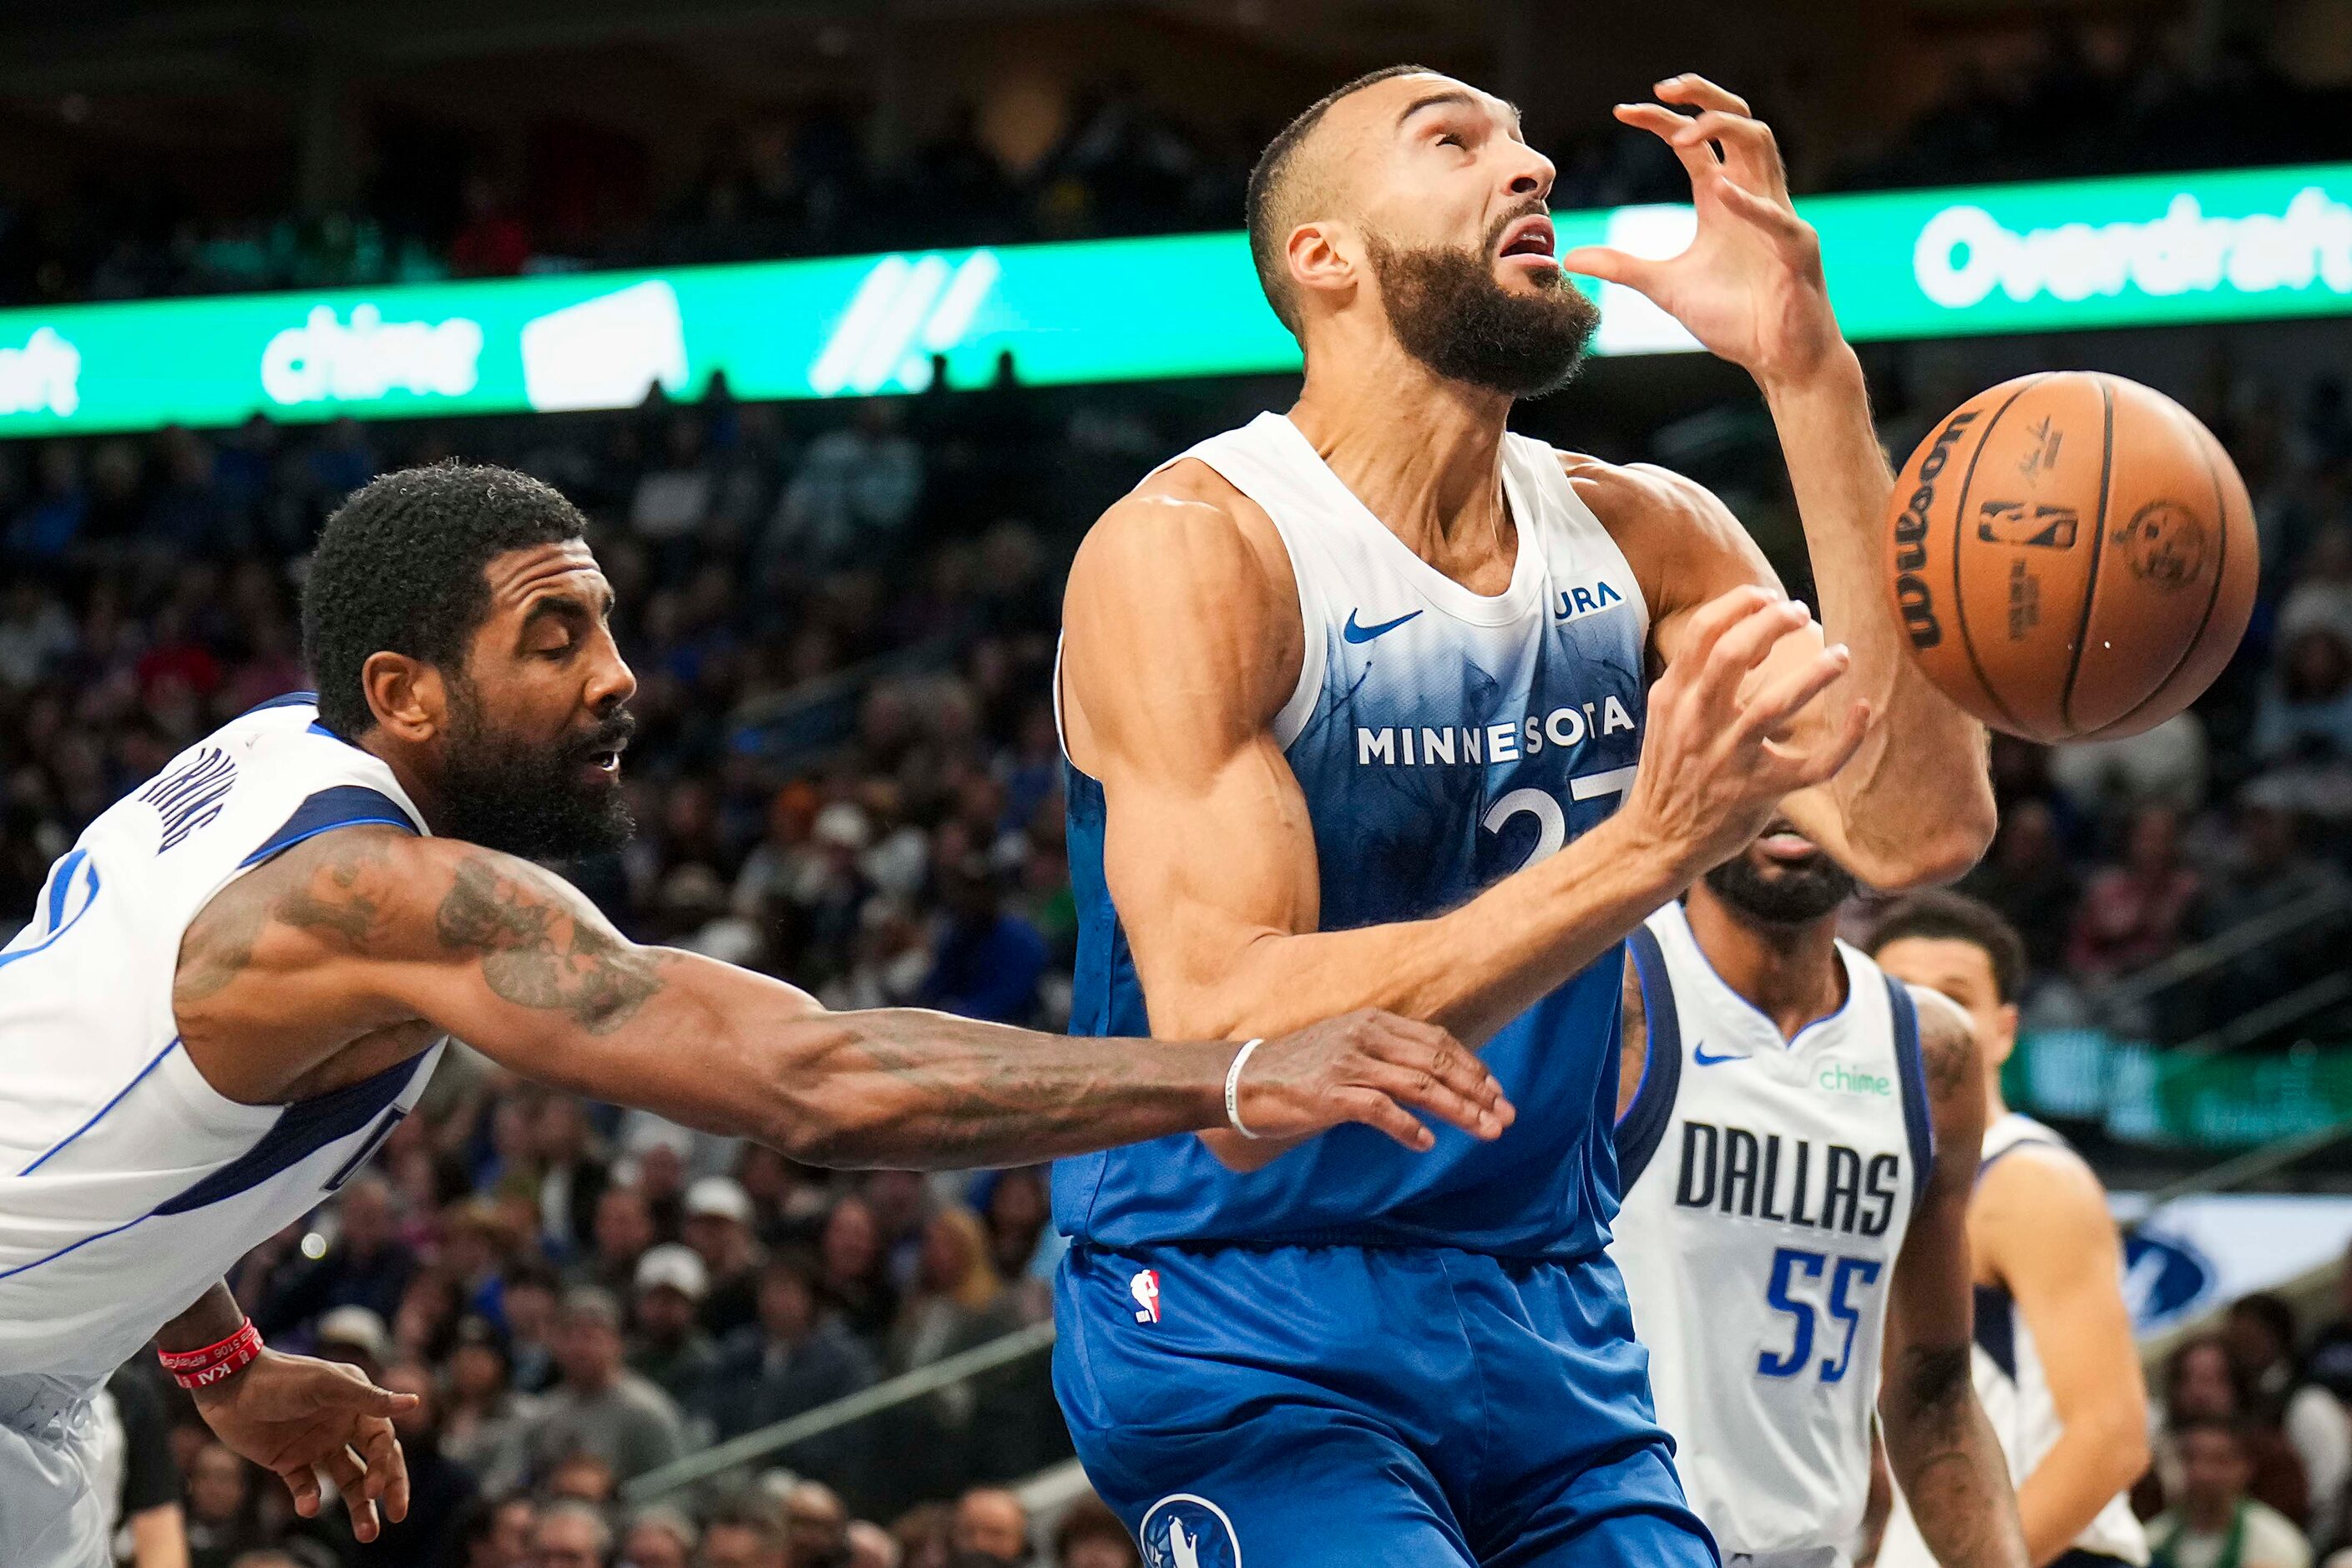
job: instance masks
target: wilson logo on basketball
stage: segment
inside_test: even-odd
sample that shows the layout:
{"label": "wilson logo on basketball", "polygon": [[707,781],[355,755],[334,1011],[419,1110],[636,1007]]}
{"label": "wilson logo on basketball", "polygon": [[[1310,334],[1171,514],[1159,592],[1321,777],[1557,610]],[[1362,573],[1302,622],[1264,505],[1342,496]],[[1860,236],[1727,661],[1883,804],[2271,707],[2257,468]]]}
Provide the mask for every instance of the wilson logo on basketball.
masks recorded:
{"label": "wilson logo on basketball", "polygon": [[1958,412],[1936,438],[1919,468],[1919,482],[1895,523],[1897,606],[1913,647],[1923,650],[1938,646],[1943,635],[1935,609],[1933,595],[1921,573],[1927,563],[1926,541],[1929,531],[1928,512],[1935,500],[1935,482],[1949,459],[1951,447],[1978,416],[1973,410]]}

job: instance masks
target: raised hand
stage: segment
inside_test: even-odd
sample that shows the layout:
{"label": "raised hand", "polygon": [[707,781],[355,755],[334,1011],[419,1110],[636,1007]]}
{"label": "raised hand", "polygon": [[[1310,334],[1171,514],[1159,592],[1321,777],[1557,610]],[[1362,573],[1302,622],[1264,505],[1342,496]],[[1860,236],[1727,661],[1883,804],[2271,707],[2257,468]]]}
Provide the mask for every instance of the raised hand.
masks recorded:
{"label": "raised hand", "polygon": [[1650,692],[1646,732],[1636,774],[1620,813],[1630,827],[1675,847],[1693,877],[1726,860],[1760,832],[1785,795],[1828,780],[1853,755],[1868,727],[1870,705],[1856,700],[1835,722],[1825,722],[1811,736],[1801,736],[1796,721],[1803,710],[1847,671],[1851,657],[1842,645],[1825,647],[1776,668],[1764,668],[1776,645],[1811,620],[1804,605],[1748,584],[1719,595],[1691,613],[1687,643]]}
{"label": "raised hand", "polygon": [[1696,75],[1682,75],[1656,84],[1658,102],[1619,104],[1613,114],[1622,123],[1651,132],[1668,143],[1689,174],[1696,216],[1696,235],[1689,247],[1670,259],[1643,258],[1603,246],[1578,247],[1559,258],[1565,270],[1633,287],[1673,315],[1710,351],[1749,370],[1762,383],[1799,379],[1828,362],[1842,342],[1823,282],[1818,237],[1793,208],[1774,136],[1739,97]]}
{"label": "raised hand", "polygon": [[1443,1028],[1373,1009],[1363,1009],[1265,1041],[1246,1063],[1240,1080],[1238,1104],[1243,1121],[1253,1134],[1267,1140],[1302,1138],[1346,1121],[1362,1122],[1388,1134],[1409,1149],[1424,1152],[1434,1144],[1434,1135],[1412,1111],[1423,1111],[1486,1140],[1498,1136],[1517,1114],[1483,1061]]}
{"label": "raised hand", "polygon": [[350,1365],[264,1350],[258,1359],[226,1382],[195,1393],[197,1410],[229,1449],[274,1471],[283,1479],[302,1518],[318,1515],[324,1480],[332,1479],[349,1512],[354,1535],[362,1542],[374,1541],[384,1519],[395,1522],[406,1517],[410,1490],[403,1454],[389,1417],[415,1405],[415,1396],[382,1390]]}

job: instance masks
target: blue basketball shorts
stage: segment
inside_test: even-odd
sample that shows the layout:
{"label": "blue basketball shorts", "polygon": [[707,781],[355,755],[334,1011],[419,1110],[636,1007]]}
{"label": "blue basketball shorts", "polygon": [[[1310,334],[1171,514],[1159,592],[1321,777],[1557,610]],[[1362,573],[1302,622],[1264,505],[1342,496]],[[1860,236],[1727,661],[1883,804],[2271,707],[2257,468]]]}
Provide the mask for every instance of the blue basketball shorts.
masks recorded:
{"label": "blue basketball shorts", "polygon": [[1715,1542],[1686,1504],[1650,1397],[1646,1353],[1633,1338],[1622,1282],[1607,1257],[1530,1262],[1443,1248],[1160,1247],[1123,1253],[1082,1244],[1072,1247],[1058,1278],[1055,1383],[1080,1458],[1095,1487],[1137,1533],[1150,1568],[1321,1568],[1552,1565],[1698,1568],[1718,1563]]}

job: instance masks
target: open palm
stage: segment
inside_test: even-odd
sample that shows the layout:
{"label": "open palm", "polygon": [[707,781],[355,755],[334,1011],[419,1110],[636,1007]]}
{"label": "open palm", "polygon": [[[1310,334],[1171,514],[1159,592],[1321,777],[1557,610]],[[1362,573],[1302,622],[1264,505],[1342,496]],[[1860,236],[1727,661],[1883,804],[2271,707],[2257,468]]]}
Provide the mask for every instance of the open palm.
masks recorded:
{"label": "open palm", "polygon": [[1799,378],[1822,364],[1839,341],[1824,286],[1817,235],[1794,211],[1776,143],[1769,129],[1749,115],[1746,100],[1700,77],[1685,75],[1657,84],[1659,98],[1697,110],[1686,114],[1657,103],[1621,104],[1614,112],[1621,122],[1654,132],[1672,148],[1690,176],[1697,226],[1692,244],[1674,258],[1652,260],[1603,246],[1580,247],[1560,258],[1566,270],[1634,288],[1679,321],[1708,350],[1768,381]]}

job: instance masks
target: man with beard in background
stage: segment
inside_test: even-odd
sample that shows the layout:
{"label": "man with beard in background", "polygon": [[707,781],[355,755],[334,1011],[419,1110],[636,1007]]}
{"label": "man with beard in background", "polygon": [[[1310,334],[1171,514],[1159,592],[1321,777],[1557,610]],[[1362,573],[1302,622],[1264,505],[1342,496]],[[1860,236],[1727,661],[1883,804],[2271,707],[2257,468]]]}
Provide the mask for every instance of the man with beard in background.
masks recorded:
{"label": "man with beard in background", "polygon": [[[1381,1004],[1477,1043],[1522,1114],[1494,1143],[1453,1138],[1410,1163],[1345,1131],[1304,1142],[1248,1123],[1062,1163],[1055,1219],[1075,1244],[1060,1273],[1056,1385],[1087,1471],[1159,1567],[1282,1563],[1699,1563],[1714,1552],[1676,1484],[1608,1243],[1622,942],[1639,921],[1784,813],[1811,842],[1872,885],[1898,888],[1958,876],[1992,831],[1983,731],[1916,674],[1881,584],[1879,530],[1892,488],[1856,362],[1828,307],[1815,235],[1793,212],[1770,134],[1730,92],[1684,76],[1617,117],[1667,142],[1693,181],[1696,239],[1663,262],[1595,247],[1559,257],[1546,205],[1554,173],[1506,102],[1420,67],[1366,76],[1309,108],[1267,146],[1249,184],[1250,244],[1267,299],[1306,353],[1300,399],[1164,464],[1097,522],[1071,569],[1059,682],[1079,937],[1073,1025],[1086,1034],[1257,1034],[1337,1006]],[[1774,416],[1810,546],[1822,625],[1786,595],[1737,520],[1702,487],[1654,468],[1615,466],[1507,433],[1512,404],[1567,381],[1597,320],[1570,269],[1635,287],[1757,379]]]}
{"label": "man with beard in background", "polygon": [[268,1351],[219,1277],[239,1256],[340,1189],[417,1101],[444,1037],[454,1034],[509,1069],[585,1097],[644,1107],[682,1123],[771,1142],[804,1163],[962,1167],[1027,1163],[1137,1137],[1261,1121],[1300,1135],[1360,1118],[1419,1150],[1434,1135],[1405,1105],[1491,1139],[1510,1116],[1485,1068],[1436,1028],[1367,1013],[1242,1048],[1214,1041],[1149,1052],[901,1010],[831,1014],[792,985],[689,953],[629,942],[571,885],[531,862],[618,843],[629,827],[618,781],[635,681],[608,629],[613,593],[584,542],[582,514],[550,487],[507,469],[446,465],[386,475],[353,495],[325,526],[305,584],[305,644],[319,690],[275,700],[219,729],[100,816],[51,870],[34,914],[0,963],[0,1563],[13,1568],[92,1568],[107,1557],[92,1399],[109,1373],[152,1338],[225,1445],[280,1474],[307,1517],[332,1481],[362,1542],[405,1512],[409,1491],[392,1418],[415,1404],[344,1366]]}
{"label": "man with beard in background", "polygon": [[1623,1200],[1612,1252],[1624,1276],[1635,1331],[1650,1353],[1654,1393],[1689,1500],[1730,1563],[1832,1568],[1852,1559],[1873,1529],[1874,1411],[1894,1474],[1918,1501],[1918,1525],[1945,1568],[2025,1568],[2027,1560],[2004,1458],[1971,1386],[1971,1278],[1965,1218],[1975,1167],[1968,1159],[1936,1158],[1937,1146],[1972,1150],[1984,1124],[1979,1056],[1969,1015],[1937,993],[1909,991],[1835,932],[1855,879],[1782,819],[1632,933],[1622,981],[1623,1037],[1615,1140]]}

